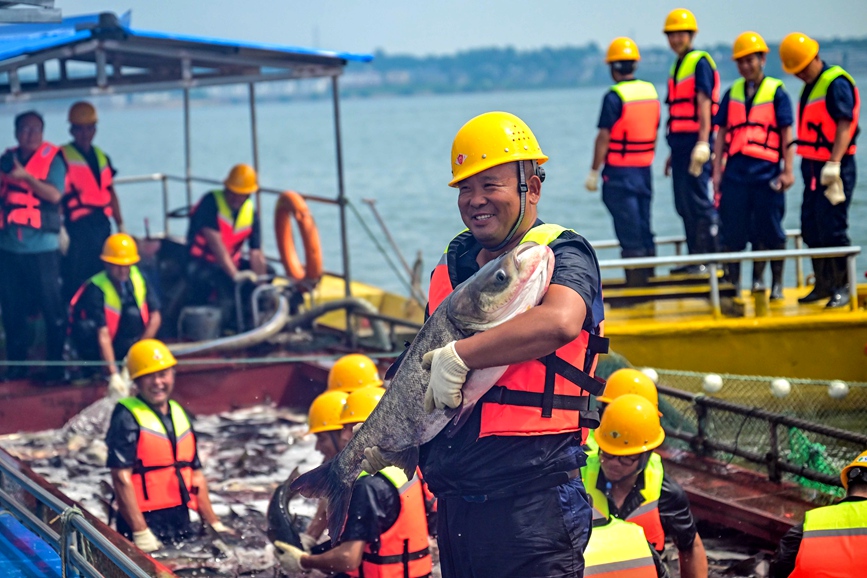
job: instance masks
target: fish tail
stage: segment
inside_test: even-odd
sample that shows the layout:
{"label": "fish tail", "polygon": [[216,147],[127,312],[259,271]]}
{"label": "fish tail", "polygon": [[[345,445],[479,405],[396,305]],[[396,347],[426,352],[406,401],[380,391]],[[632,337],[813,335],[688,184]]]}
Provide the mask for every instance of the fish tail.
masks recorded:
{"label": "fish tail", "polygon": [[332,467],[335,462],[329,461],[310,471],[298,477],[291,485],[290,490],[296,491],[309,498],[323,498],[327,500],[328,523],[329,533],[333,544],[337,544],[345,524],[351,495],[352,485],[347,486],[340,478]]}

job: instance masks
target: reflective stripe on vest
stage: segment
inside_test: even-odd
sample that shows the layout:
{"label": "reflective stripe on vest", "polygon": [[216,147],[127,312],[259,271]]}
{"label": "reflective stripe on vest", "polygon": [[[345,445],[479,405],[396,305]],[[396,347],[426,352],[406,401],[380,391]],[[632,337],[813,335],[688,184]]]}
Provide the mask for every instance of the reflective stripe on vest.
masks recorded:
{"label": "reflective stripe on vest", "polygon": [[[24,181],[11,178],[5,173],[0,173],[0,204],[2,204],[2,220],[0,220],[0,227],[8,224],[46,230],[50,232],[59,232],[61,224],[61,217],[58,205],[43,200],[33,192],[28,184]],[[43,181],[47,179],[51,164],[60,148],[44,141],[24,166],[25,170],[36,179]],[[6,150],[4,154],[13,154],[17,156],[18,148],[11,148]]]}
{"label": "reflective stripe on vest", "polygon": [[720,79],[715,63],[709,54],[703,51],[692,50],[683,57],[678,68],[677,61],[673,64],[670,70],[668,81],[668,95],[666,99],[669,109],[668,129],[669,133],[697,133],[699,129],[698,100],[695,82],[695,73],[697,65],[702,58],[706,58],[711,66],[714,74],[714,81],[711,96],[711,116],[715,115],[718,109],[720,92]]}
{"label": "reflective stripe on vest", "polygon": [[655,145],[660,116],[660,105],[656,89],[651,83],[638,80],[619,82],[610,88],[620,97],[622,104],[621,116],[610,129],[610,139],[605,164],[609,166],[632,167],[645,167],[651,165],[654,157]]}
{"label": "reflective stripe on vest", "polygon": [[864,575],[864,557],[867,552],[867,501],[852,501],[810,510],[805,515],[803,536],[797,555],[795,569],[789,578],[847,578]]}
{"label": "reflective stripe on vest", "polygon": [[378,472],[391,482],[400,494],[400,512],[394,524],[380,536],[378,543],[367,543],[363,549],[361,569],[346,573],[351,576],[362,576],[366,578],[422,578],[430,575],[432,571],[432,561],[429,549],[426,513],[422,485],[417,475],[410,480],[400,468],[390,466]]}
{"label": "reflective stripe on vest", "polygon": [[774,99],[777,89],[783,86],[782,81],[769,77],[764,77],[755,94],[748,115],[746,109],[745,79],[741,78],[735,81],[730,91],[727,114],[728,146],[728,155],[732,156],[739,153],[754,158],[777,163],[780,159],[780,130],[777,124]]}
{"label": "reflective stripe on vest", "polygon": [[[598,425],[597,413],[588,409],[589,394],[599,392],[605,383],[593,378],[597,354],[603,352],[604,340],[583,330],[577,338],[546,357],[544,362],[535,360],[510,365],[498,382],[482,399],[480,438],[494,435],[507,436],[543,435],[578,431]],[[452,241],[432,274],[428,306],[431,315],[453,289],[452,273],[449,269],[449,252],[471,233],[465,230]],[[567,230],[559,225],[543,224],[530,229],[521,241],[549,245]]]}
{"label": "reflective stripe on vest", "polygon": [[[217,208],[218,228],[222,241],[235,265],[239,264],[241,256],[241,249],[244,242],[252,233],[252,228],[254,220],[254,206],[251,198],[247,198],[238,210],[237,217],[233,217],[233,213],[225,199],[225,192],[221,190],[215,190],[208,193],[214,197]],[[209,262],[216,263],[216,258],[210,250],[206,237],[199,231],[194,238],[190,250],[190,254],[195,257],[202,258]]]}
{"label": "reflective stripe on vest", "polygon": [[140,428],[135,464],[132,469],[134,478],[133,486],[140,511],[145,512],[170,508],[185,504],[193,510],[197,507],[196,488],[192,488],[192,471],[191,464],[196,454],[196,441],[189,421],[182,407],[173,400],[169,401],[176,442],[174,448],[160,418],[145,402],[135,396],[119,400],[133,415]]}
{"label": "reflective stripe on vest", "polygon": [[[664,469],[660,456],[653,452],[644,471],[644,488],[640,490],[643,500],[639,507],[629,514],[625,520],[639,525],[643,528],[646,538],[658,552],[664,550],[665,535],[661,522],[658,507],[658,503],[661,493]],[[594,519],[606,519],[610,517],[607,496],[596,487],[601,467],[598,454],[588,456],[586,466],[581,469],[581,475],[587,492],[592,498],[594,513]]]}
{"label": "reflective stripe on vest", "polygon": [[585,566],[584,577],[593,576],[600,578],[657,578],[657,572],[652,553],[642,528],[638,525],[612,517],[606,525],[593,527],[584,555]]}
{"label": "reflective stripe on vest", "polygon": [[[103,293],[106,323],[111,339],[114,340],[120,323],[122,303],[117,290],[105,271],[93,276],[77,290],[70,303],[70,309],[73,310],[89,283],[96,285]],[[135,301],[140,311],[143,323],[146,327],[149,319],[149,312],[146,300],[147,289],[145,281],[137,266],[133,265],[130,268],[130,281],[132,282]]]}
{"label": "reflective stripe on vest", "polygon": [[[838,66],[832,66],[821,73],[810,92],[805,106],[799,110],[799,116],[797,142],[797,153],[805,159],[821,161],[828,161],[831,156],[837,128],[837,122],[830,114],[827,108],[826,97],[831,83],[839,77],[844,77],[852,84],[855,100],[851,125],[849,133],[850,138],[854,137],[858,128],[860,113],[860,94],[854,80],[845,70]],[[856,146],[851,143],[845,154],[852,155],[856,153]],[[802,88],[801,97],[806,86]]]}
{"label": "reflective stripe on vest", "polygon": [[97,160],[100,176],[99,184],[96,180],[88,162],[72,143],[60,147],[68,165],[65,194],[63,200],[68,220],[75,221],[94,212],[102,212],[108,217],[112,216],[110,188],[113,182],[112,172],[105,154],[97,147],[93,147]]}

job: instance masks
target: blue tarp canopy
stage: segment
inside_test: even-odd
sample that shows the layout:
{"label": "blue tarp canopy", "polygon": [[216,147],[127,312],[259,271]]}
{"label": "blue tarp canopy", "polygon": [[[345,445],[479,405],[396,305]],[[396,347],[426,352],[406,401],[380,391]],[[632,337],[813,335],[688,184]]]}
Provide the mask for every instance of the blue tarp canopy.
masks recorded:
{"label": "blue tarp canopy", "polygon": [[108,13],[71,17],[54,24],[28,24],[0,26],[0,97],[8,101],[175,89],[276,80],[338,76],[349,61],[367,62],[373,59],[371,55],[336,52],[297,47],[139,30],[131,27],[128,12],[121,17]]}

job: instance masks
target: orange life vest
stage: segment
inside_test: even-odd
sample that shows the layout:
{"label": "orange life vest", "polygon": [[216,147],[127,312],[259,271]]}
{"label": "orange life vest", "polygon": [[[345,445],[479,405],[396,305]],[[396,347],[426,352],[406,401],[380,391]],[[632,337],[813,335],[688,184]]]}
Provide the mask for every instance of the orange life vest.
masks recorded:
{"label": "orange life vest", "polygon": [[362,564],[359,570],[347,573],[351,576],[360,576],[366,578],[421,578],[429,576],[432,571],[432,561],[429,549],[426,513],[422,485],[417,475],[409,481],[403,471],[395,467],[389,467],[379,472],[395,486],[400,496],[400,512],[397,519],[392,526],[381,535],[378,543],[366,544],[362,556]]}
{"label": "orange life vest", "polygon": [[[51,232],[59,232],[61,225],[61,218],[58,205],[45,201],[35,194],[25,181],[14,179],[5,173],[0,173],[0,201],[2,205],[3,217],[0,221],[0,228],[8,224],[40,229]],[[51,163],[59,151],[58,147],[44,141],[24,166],[25,170],[36,179],[43,181],[47,179]],[[17,154],[18,147],[7,149],[6,153]]]}
{"label": "orange life vest", "polygon": [[649,167],[653,161],[660,116],[660,105],[656,89],[651,83],[638,80],[631,80],[618,83],[611,88],[622,100],[622,111],[620,117],[611,128],[609,145],[605,161],[606,166],[631,167]]}
{"label": "orange life vest", "polygon": [[819,508],[808,511],[805,516],[803,536],[796,559],[796,566],[789,578],[850,578],[864,575],[864,555],[867,550],[867,501],[852,501]]}
{"label": "orange life vest", "polygon": [[[597,395],[604,387],[604,382],[594,377],[597,354],[607,352],[607,340],[582,329],[579,337],[544,358],[510,365],[498,382],[482,399],[480,437],[494,436],[531,436],[583,431],[586,438],[586,428],[595,428],[598,424],[598,414],[589,408],[589,394]],[[432,314],[454,288],[450,269],[450,254],[460,246],[470,233],[465,231],[451,242],[433,273],[429,291],[429,310]],[[520,242],[535,242],[541,245],[549,245],[567,230],[559,225],[543,224],[529,230]]]}
{"label": "orange life vest", "polygon": [[[852,138],[857,134],[860,111],[860,94],[853,78],[839,66],[832,66],[821,73],[809,93],[806,105],[799,112],[797,144],[797,153],[802,157],[809,160],[826,161],[830,159],[836,135],[837,122],[829,113],[826,100],[829,87],[834,80],[842,76],[852,84],[855,102],[853,112],[853,117],[849,133]],[[856,153],[856,146],[851,143],[845,154],[852,155]]]}
{"label": "orange life vest", "polygon": [[137,503],[140,510],[146,512],[170,508],[186,504],[190,509],[196,509],[198,488],[192,487],[192,470],[191,465],[196,453],[196,441],[189,421],[182,407],[173,400],[169,401],[176,442],[172,444],[160,418],[145,402],[136,397],[126,397],[118,402],[130,410],[140,427],[135,464],[132,469],[134,478],[137,482],[133,483]]}
{"label": "orange life vest", "polygon": [[780,159],[781,140],[780,129],[777,123],[774,100],[777,89],[783,85],[781,80],[765,76],[756,91],[748,115],[746,109],[745,79],[741,78],[735,81],[730,91],[727,118],[728,155],[741,154],[754,158],[778,163]]}
{"label": "orange life vest", "polygon": [[[644,480],[644,486],[641,492],[643,500],[639,507],[629,514],[626,520],[642,527],[647,540],[658,551],[664,550],[665,534],[661,522],[658,504],[661,493],[664,472],[664,468],[660,456],[653,452],[643,473]],[[607,496],[597,488],[597,483],[601,466],[598,453],[588,456],[586,465],[581,470],[581,477],[588,495],[592,498],[594,519],[609,519],[610,515]]]}
{"label": "orange life vest", "polygon": [[67,217],[72,222],[95,212],[102,212],[108,217],[112,216],[110,188],[113,182],[112,171],[105,154],[97,147],[92,147],[97,159],[101,180],[97,182],[87,160],[72,143],[60,147],[68,165],[64,205]]}
{"label": "orange life vest", "polygon": [[710,96],[712,105],[711,116],[715,115],[718,109],[720,97],[720,79],[715,63],[709,54],[703,51],[693,50],[684,56],[679,65],[676,61],[671,67],[668,82],[668,94],[666,102],[669,106],[668,133],[698,133],[700,126],[699,121],[697,93],[695,83],[695,72],[698,64],[702,58],[706,58],[713,69],[714,81],[712,92]]}
{"label": "orange life vest", "polygon": [[[121,315],[122,302],[114,284],[105,271],[93,276],[77,290],[70,302],[70,318],[74,311],[75,307],[88,285],[92,283],[102,291],[104,299],[104,311],[106,323],[111,338],[113,341],[118,331]],[[146,328],[149,318],[149,312],[146,299],[147,287],[144,279],[137,266],[133,265],[130,268],[130,280],[133,286],[133,292],[136,303],[140,311],[143,323]]]}
{"label": "orange life vest", "polygon": [[[252,199],[247,198],[238,211],[237,216],[234,215],[225,198],[224,190],[214,190],[209,193],[216,201],[219,232],[223,243],[235,265],[239,264],[241,256],[241,249],[245,240],[251,235],[254,219],[254,208]],[[209,248],[206,238],[201,231],[196,233],[190,248],[190,253],[193,257],[200,258],[212,263],[216,263],[216,258]]]}

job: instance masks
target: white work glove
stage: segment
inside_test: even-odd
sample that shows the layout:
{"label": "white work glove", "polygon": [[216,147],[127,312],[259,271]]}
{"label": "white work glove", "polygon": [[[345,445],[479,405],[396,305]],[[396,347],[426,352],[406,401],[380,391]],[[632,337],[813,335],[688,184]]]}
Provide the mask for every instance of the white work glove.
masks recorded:
{"label": "white work glove", "polygon": [[845,194],[843,190],[843,185],[840,173],[840,162],[828,162],[825,163],[821,171],[820,179],[820,183],[826,187],[824,194],[832,205],[836,205],[845,201]]}
{"label": "white work glove", "polygon": [[275,554],[281,567],[285,572],[289,573],[308,572],[301,564],[301,558],[306,554],[303,550],[291,545],[277,540],[274,544],[276,548]]}
{"label": "white work glove", "polygon": [[374,447],[365,448],[363,452],[365,456],[361,463],[363,471],[364,471],[372,475],[392,465],[392,464],[383,457],[378,446],[372,446]]}
{"label": "white work glove", "polygon": [[313,547],[317,545],[318,540],[311,535],[305,532],[299,533],[299,538],[301,542],[304,551],[309,552]]}
{"label": "white work glove", "polygon": [[691,153],[690,159],[690,163],[688,171],[690,175],[696,177],[700,176],[703,170],[703,166],[710,160],[711,152],[708,142],[701,141],[696,143]]}
{"label": "white work glove", "polygon": [[223,533],[234,534],[233,530],[225,526],[222,522],[218,520],[217,522],[210,524],[210,528],[214,531],[219,534],[225,534]]}
{"label": "white work glove", "polygon": [[65,226],[61,226],[60,230],[58,234],[58,247],[61,254],[65,256],[68,252],[70,244],[70,238],[66,229]]}
{"label": "white work glove", "polygon": [[585,181],[585,187],[587,191],[594,192],[598,190],[598,183],[599,175],[597,170],[591,170],[588,175]]}
{"label": "white work glove", "polygon": [[251,270],[241,270],[234,275],[233,280],[236,283],[240,283],[248,281],[255,284],[258,280],[258,276]]}
{"label": "white work glove", "polygon": [[145,528],[147,529],[133,533],[133,540],[135,545],[141,550],[146,553],[151,553],[163,547],[162,543],[158,540],[149,528]]}
{"label": "white work glove", "polygon": [[424,402],[425,411],[429,413],[435,409],[455,408],[461,405],[462,399],[461,389],[466,379],[469,369],[457,353],[455,349],[455,340],[443,347],[428,352],[423,356],[422,367],[431,370],[431,375]]}
{"label": "white work glove", "polygon": [[110,395],[120,397],[125,397],[129,395],[129,385],[128,383],[119,372],[111,374],[108,381],[108,391]]}

